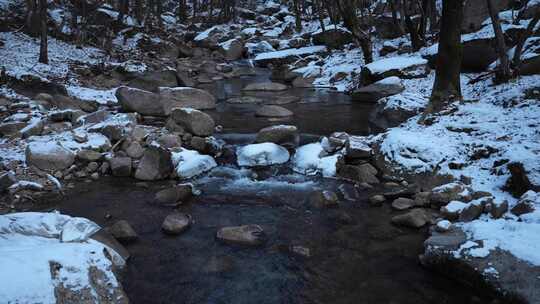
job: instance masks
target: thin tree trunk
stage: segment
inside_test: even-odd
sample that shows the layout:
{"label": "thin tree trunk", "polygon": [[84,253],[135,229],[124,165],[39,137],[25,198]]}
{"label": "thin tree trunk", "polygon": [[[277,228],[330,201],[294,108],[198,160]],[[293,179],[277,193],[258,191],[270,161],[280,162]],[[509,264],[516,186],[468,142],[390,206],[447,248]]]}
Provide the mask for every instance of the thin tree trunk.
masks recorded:
{"label": "thin tree trunk", "polygon": [[351,0],[337,0],[336,3],[342,17],[345,26],[352,34],[357,43],[361,47],[363,54],[364,60],[366,64],[373,62],[373,55],[371,39],[368,33],[365,33],[359,26],[356,14],[356,8],[353,4]]}
{"label": "thin tree trunk", "polygon": [[302,27],[301,14],[299,0],[293,0],[294,11],[295,15],[295,26],[296,32],[300,32],[302,31]]}
{"label": "thin tree trunk", "polygon": [[497,73],[496,80],[500,82],[507,82],[511,77],[510,67],[508,57],[506,53],[506,48],[503,34],[499,20],[498,13],[495,8],[492,0],[486,0],[493,27],[495,34],[497,45],[497,52],[499,56],[499,69]]}
{"label": "thin tree trunk", "polygon": [[437,59],[436,66],[436,76],[430,101],[421,120],[422,123],[427,115],[438,112],[444,108],[451,99],[461,99],[460,73],[460,69],[462,57],[461,30],[461,26],[463,17],[463,0],[443,0],[443,10]]}
{"label": "thin tree trunk", "polygon": [[44,64],[48,64],[48,52],[47,29],[47,0],[40,0],[39,2],[39,6],[41,26],[41,36],[40,49],[39,62]]}

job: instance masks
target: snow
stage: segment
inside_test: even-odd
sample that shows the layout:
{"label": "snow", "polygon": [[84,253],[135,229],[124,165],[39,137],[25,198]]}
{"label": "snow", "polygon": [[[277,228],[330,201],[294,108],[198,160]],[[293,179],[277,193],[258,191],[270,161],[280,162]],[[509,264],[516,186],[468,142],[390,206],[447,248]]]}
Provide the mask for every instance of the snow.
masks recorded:
{"label": "snow", "polygon": [[405,56],[395,56],[397,57],[392,57],[379,60],[366,65],[365,67],[375,74],[380,74],[392,70],[401,70],[416,66],[428,64],[427,60],[420,57],[412,56],[411,57]]}
{"label": "snow", "polygon": [[178,152],[172,152],[172,158],[174,167],[175,166],[177,174],[181,178],[186,179],[194,177],[211,170],[212,168],[217,167],[217,163],[215,161],[211,156],[207,155],[202,155],[195,151],[186,149],[182,149],[182,151]]}
{"label": "snow", "polygon": [[402,83],[401,79],[400,78],[395,76],[391,76],[378,81],[374,84],[392,85],[401,85]]}
{"label": "snow", "polygon": [[468,205],[469,204],[458,201],[452,201],[443,208],[449,212],[454,213],[458,213],[460,212],[468,206]]}
{"label": "snow", "polygon": [[66,87],[69,95],[84,101],[95,101],[101,104],[114,104],[119,103],[115,95],[117,88],[115,88],[108,90],[103,90],[95,89],[73,85],[69,85]]}
{"label": "snow", "polygon": [[214,26],[198,34],[194,39],[194,41],[201,41],[206,39],[209,38],[210,34],[215,31],[217,31],[220,29],[219,26]]}
{"label": "snow", "polygon": [[328,49],[324,46],[309,46],[311,47],[306,47],[289,49],[272,52],[268,52],[259,54],[255,57],[254,61],[285,58],[291,56],[304,56],[324,52]]}
{"label": "snow", "polygon": [[[74,290],[80,290],[84,288],[93,289],[89,280],[89,267],[95,267],[105,273],[107,282],[112,287],[117,287],[118,283],[112,272],[112,263],[106,256],[105,250],[118,258],[118,254],[111,249],[100,243],[88,237],[101,228],[87,219],[71,217],[57,213],[17,213],[0,216],[0,282],[0,299],[7,303],[56,303],[55,288],[60,284]],[[56,279],[51,278],[51,262],[57,263],[62,266]]]}
{"label": "snow", "polygon": [[307,175],[313,175],[320,173],[325,177],[333,177],[336,173],[336,164],[340,155],[338,154],[327,156],[323,148],[321,143],[317,142],[318,143],[313,143],[302,146],[297,149],[295,154],[292,159],[293,169],[296,172]]}
{"label": "snow", "polygon": [[247,167],[262,166],[266,166],[286,163],[289,159],[290,156],[288,151],[285,148],[273,143],[262,143],[258,144],[255,144],[244,146],[238,149],[236,153],[237,157],[238,165]]}
{"label": "snow", "polygon": [[416,93],[405,92],[398,94],[384,98],[377,102],[385,104],[384,109],[399,109],[412,112],[416,112],[421,110],[425,108],[428,103],[428,99]]}

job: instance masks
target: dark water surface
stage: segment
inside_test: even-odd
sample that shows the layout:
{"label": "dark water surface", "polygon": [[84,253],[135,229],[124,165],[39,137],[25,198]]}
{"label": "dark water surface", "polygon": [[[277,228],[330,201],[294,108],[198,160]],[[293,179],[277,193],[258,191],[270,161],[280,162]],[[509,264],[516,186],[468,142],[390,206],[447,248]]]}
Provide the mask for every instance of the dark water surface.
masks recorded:
{"label": "dark water surface", "polygon": [[[180,303],[275,304],[279,303],[416,304],[428,303],[447,304],[488,303],[474,295],[474,291],[431,273],[422,268],[417,261],[427,232],[394,227],[389,223],[393,213],[387,205],[379,208],[369,207],[366,200],[373,193],[361,192],[358,201],[340,200],[340,208],[320,210],[310,208],[307,198],[311,192],[318,189],[337,191],[342,182],[333,179],[311,178],[294,174],[287,170],[270,169],[255,176],[254,172],[231,165],[220,166],[192,183],[203,193],[178,209],[183,212],[191,214],[194,220],[192,227],[182,235],[174,237],[164,235],[160,229],[162,221],[174,209],[156,206],[152,201],[157,190],[173,185],[174,181],[148,183],[146,187],[136,186],[136,180],[106,177],[98,181],[80,185],[58,206],[59,210],[70,215],[88,217],[103,226],[111,225],[115,220],[126,219],[139,234],[139,241],[126,246],[132,255],[123,278],[124,287],[132,303]],[[356,134],[366,134],[369,106],[350,103],[347,96],[339,93],[306,89],[294,89],[285,93],[301,97],[302,103],[285,105],[295,113],[294,117],[283,122],[297,125],[302,133],[324,135],[337,131],[347,131]],[[224,128],[223,138],[230,143],[239,144],[250,141],[257,130],[277,122],[254,117],[255,105],[232,105],[222,102],[228,97],[240,95],[239,89],[248,83],[269,78],[266,71],[255,77],[222,81],[210,88],[220,96],[220,106],[212,114]],[[220,244],[214,237],[219,227],[258,223],[263,227],[268,237],[266,244],[256,249]],[[288,249],[292,245],[309,248],[311,257],[307,258],[292,254]],[[267,100],[274,98],[272,94],[257,94]]]}

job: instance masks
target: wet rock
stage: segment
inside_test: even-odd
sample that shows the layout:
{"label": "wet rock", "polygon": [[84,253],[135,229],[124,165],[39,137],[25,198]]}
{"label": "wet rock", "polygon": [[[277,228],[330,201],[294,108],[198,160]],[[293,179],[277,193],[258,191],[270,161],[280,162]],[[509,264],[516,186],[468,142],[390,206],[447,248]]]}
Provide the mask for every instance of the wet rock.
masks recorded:
{"label": "wet rock", "polygon": [[396,210],[402,211],[405,210],[410,209],[416,206],[414,200],[407,198],[396,198],[392,203],[392,208]]}
{"label": "wet rock", "polygon": [[166,178],[170,176],[173,171],[173,165],[172,161],[171,154],[168,150],[158,147],[148,147],[145,151],[137,169],[135,174],[135,178],[141,180],[145,180],[149,181],[154,180],[161,180]]}
{"label": "wet rock", "polygon": [[241,96],[239,97],[235,97],[227,99],[226,103],[237,104],[259,104],[263,102],[263,99],[251,96]]}
{"label": "wet rock", "polygon": [[361,183],[374,184],[378,184],[379,182],[378,178],[376,177],[377,171],[372,165],[366,163],[358,166],[352,165],[339,165],[337,169],[337,173],[340,177],[351,180]]}
{"label": "wet rock", "polygon": [[261,83],[256,83],[250,84],[243,88],[242,91],[268,91],[272,92],[283,91],[287,89],[287,86],[283,84],[272,82],[265,82]]}
{"label": "wet rock", "polygon": [[113,157],[113,158],[109,160],[110,169],[111,169],[113,177],[114,176],[123,177],[127,177],[131,176],[132,168],[132,161],[130,157]]}
{"label": "wet rock", "polygon": [[170,70],[163,71],[156,71],[146,72],[132,80],[128,84],[128,86],[134,88],[151,92],[157,91],[159,87],[177,87],[178,84],[175,72]]}
{"label": "wet rock", "polygon": [[138,235],[137,234],[128,222],[124,220],[120,220],[116,222],[109,228],[110,233],[120,242],[123,243],[129,243],[134,241],[138,239]]}
{"label": "wet rock", "polygon": [[258,143],[270,142],[289,148],[293,148],[298,146],[300,139],[298,130],[296,126],[288,125],[275,125],[277,126],[272,126],[261,129],[257,134],[255,142]]}
{"label": "wet rock", "polygon": [[369,204],[373,206],[381,206],[386,200],[386,199],[384,195],[373,195],[375,196],[371,196],[368,200]]}
{"label": "wet rock", "polygon": [[316,208],[327,208],[338,207],[339,205],[339,200],[335,192],[324,190],[322,191],[317,191],[313,192],[310,196],[310,204]]}
{"label": "wet rock", "polygon": [[170,114],[174,108],[191,108],[199,110],[214,109],[216,106],[216,98],[211,94],[204,90],[190,87],[177,87],[175,88],[159,88],[159,95],[162,106],[166,115]]}
{"label": "wet rock", "polygon": [[165,116],[165,111],[163,106],[159,99],[158,95],[151,92],[139,89],[127,87],[121,87],[117,89],[115,94],[121,107],[123,111],[128,112],[136,112],[142,115],[157,116]]}
{"label": "wet rock", "polygon": [[279,118],[288,117],[289,117],[295,114],[294,113],[286,108],[274,105],[264,105],[257,110],[255,114],[256,116],[263,117]]}
{"label": "wet rock", "polygon": [[267,166],[286,163],[290,157],[289,152],[285,148],[273,143],[262,143],[258,144],[255,144],[244,146],[238,149],[236,154],[237,156],[237,161],[239,166],[251,167],[262,166]]}
{"label": "wet rock", "polygon": [[408,213],[401,214],[393,217],[391,221],[394,224],[407,227],[416,228],[420,228],[427,224],[429,219],[428,214],[422,209],[417,208],[407,212]]}
{"label": "wet rock", "polygon": [[193,195],[192,190],[192,186],[189,184],[181,184],[174,187],[165,189],[160,191],[156,193],[155,198],[156,203],[163,205],[176,205],[188,201]]}
{"label": "wet rock", "polygon": [[217,239],[223,242],[228,244],[250,246],[258,246],[262,245],[266,241],[266,237],[264,231],[262,227],[258,225],[243,225],[245,226],[230,227],[226,227],[219,229],[216,235]]}
{"label": "wet rock", "polygon": [[536,210],[536,206],[540,204],[540,194],[531,190],[523,194],[515,206],[510,209],[511,213],[517,216],[521,216],[521,215],[534,212]]}
{"label": "wet rock", "polygon": [[191,216],[183,213],[174,212],[174,213],[168,215],[164,220],[161,227],[164,233],[172,235],[178,235],[184,232],[190,227],[191,223]]}
{"label": "wet rock", "polygon": [[137,141],[132,141],[128,146],[125,151],[128,156],[134,159],[139,159],[143,156],[144,152],[144,150],[140,143]]}
{"label": "wet rock", "polygon": [[28,165],[32,165],[42,170],[62,170],[67,168],[73,164],[75,160],[75,153],[65,148],[54,142],[30,142],[27,146],[25,153],[26,158],[26,162]]}
{"label": "wet rock", "polygon": [[303,258],[310,258],[311,256],[311,249],[303,246],[295,245],[290,245],[289,248],[289,252],[295,256]]}
{"label": "wet rock", "polygon": [[231,271],[234,267],[234,260],[230,257],[226,256],[222,256],[220,257],[211,257],[203,267],[202,270],[205,273],[223,273]]}
{"label": "wet rock", "polygon": [[186,130],[191,133],[195,135],[204,137],[212,135],[213,131],[214,131],[215,123],[211,116],[203,112],[194,109],[186,108],[177,108],[172,110],[171,117],[172,119]]}
{"label": "wet rock", "polygon": [[0,193],[7,191],[9,188],[10,187],[17,182],[17,179],[14,173],[15,172],[9,171],[0,175]]}
{"label": "wet rock", "polygon": [[398,77],[389,77],[374,83],[367,86],[362,87],[354,91],[351,95],[353,101],[365,102],[369,102],[371,103],[376,102],[382,98],[398,94],[404,91],[405,88]]}

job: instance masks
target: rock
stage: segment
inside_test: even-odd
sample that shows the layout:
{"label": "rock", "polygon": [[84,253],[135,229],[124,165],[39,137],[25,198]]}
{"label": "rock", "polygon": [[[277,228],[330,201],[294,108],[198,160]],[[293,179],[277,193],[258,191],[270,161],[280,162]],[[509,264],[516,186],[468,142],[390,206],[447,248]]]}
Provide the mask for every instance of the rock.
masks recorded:
{"label": "rock", "polygon": [[255,115],[261,117],[271,117],[278,118],[289,117],[293,115],[294,115],[294,113],[287,109],[279,106],[273,105],[265,105],[261,107],[256,111]]}
{"label": "rock", "polygon": [[230,98],[226,100],[227,103],[236,104],[259,104],[263,102],[264,100],[260,98],[249,96],[239,96],[241,97],[236,97]]}
{"label": "rock", "polygon": [[244,91],[265,91],[274,92],[287,90],[287,86],[283,84],[272,82],[263,82],[261,83],[253,83],[248,85],[241,90]]}
{"label": "rock", "polygon": [[440,222],[439,220],[435,226],[435,231],[442,233],[449,231],[452,227],[452,223],[450,221],[446,220],[441,220]]}
{"label": "rock", "polygon": [[205,172],[209,171],[217,166],[217,164],[213,157],[206,155],[202,155],[195,151],[186,149],[182,149],[182,151],[173,153],[173,161],[176,167],[176,173],[180,179],[187,179],[201,174]]}
{"label": "rock", "polygon": [[383,79],[374,83],[360,88],[352,92],[351,97],[353,101],[368,102],[376,102],[382,98],[398,94],[404,91],[405,88],[401,82],[399,78],[394,76]]}
{"label": "rock", "polygon": [[484,207],[488,200],[493,200],[491,199],[481,199],[470,202],[464,209],[463,207],[463,209],[459,215],[459,221],[465,222],[469,222],[479,218],[482,214],[484,211]]}
{"label": "rock", "polygon": [[132,242],[138,239],[138,237],[137,233],[136,233],[128,222],[124,220],[120,220],[116,222],[109,228],[110,233],[120,242],[123,243],[127,243]]}
{"label": "rock", "polygon": [[157,116],[165,116],[165,112],[164,108],[161,103],[158,95],[151,92],[138,89],[134,88],[125,87],[121,87],[117,89],[115,94],[121,106],[123,111],[128,112],[136,112],[142,115]]}
{"label": "rock", "polygon": [[309,56],[316,55],[325,56],[328,52],[328,48],[325,46],[307,46],[309,47],[294,48],[282,50],[271,52],[262,53],[255,56],[254,61],[256,65],[262,67],[266,67],[271,64],[271,65],[276,66],[287,64],[291,64],[298,61],[300,58],[304,58]]}
{"label": "rock", "polygon": [[375,32],[377,36],[383,39],[392,39],[397,38],[403,35],[403,33],[399,26],[392,18],[392,17],[385,14],[377,15],[374,19]]}
{"label": "rock", "polygon": [[259,144],[255,144],[244,146],[238,149],[236,153],[237,157],[237,161],[239,166],[251,167],[260,166],[266,166],[285,163],[289,160],[290,156],[289,152],[285,148],[273,143],[261,143]]}
{"label": "rock", "polygon": [[154,180],[161,180],[166,178],[170,176],[173,171],[173,165],[171,155],[169,151],[160,147],[148,147],[145,151],[136,171],[135,176],[136,179],[149,181]]}
{"label": "rock", "polygon": [[128,83],[128,87],[130,87],[146,91],[152,92],[156,92],[159,87],[177,87],[178,83],[175,71],[169,70],[165,70],[163,71],[156,71],[146,72],[132,80]]}
{"label": "rock", "polygon": [[71,166],[75,160],[75,153],[61,146],[55,142],[32,142],[27,145],[25,153],[27,164],[34,166],[42,170],[62,170]]}
{"label": "rock", "polygon": [[313,192],[310,196],[310,204],[316,208],[327,208],[336,207],[339,205],[339,201],[336,193],[335,193],[331,191],[325,190],[323,191],[317,191]]}
{"label": "rock", "polygon": [[165,115],[170,115],[174,108],[191,108],[199,110],[214,109],[216,106],[216,98],[211,94],[201,89],[186,87],[178,87],[174,88],[159,88],[159,96]]}
{"label": "rock", "polygon": [[414,228],[420,228],[428,223],[429,218],[425,210],[416,208],[403,214],[395,216],[391,219],[392,223],[397,225]]}
{"label": "rock", "polygon": [[431,204],[436,207],[444,206],[452,201],[460,201],[467,202],[471,200],[470,192],[466,185],[460,182],[454,182],[439,186],[433,189],[430,197]]}
{"label": "rock", "polygon": [[127,177],[131,176],[132,168],[132,161],[130,157],[113,157],[113,158],[109,160],[109,162],[113,177],[114,176],[123,177]]}
{"label": "rock", "polygon": [[392,203],[392,207],[393,209],[401,211],[413,208],[414,206],[415,208],[415,201],[411,199],[407,198],[396,198]]}
{"label": "rock", "polygon": [[356,186],[348,183],[343,183],[345,184],[341,184],[338,188],[341,194],[345,200],[355,202],[360,200],[361,199],[360,195]]}
{"label": "rock", "polygon": [[441,207],[441,216],[446,219],[449,220],[453,221],[457,220],[464,209],[468,207],[468,204],[463,202],[457,201],[452,201],[445,206]]}
{"label": "rock", "polygon": [[[372,149],[366,141],[365,137],[357,136],[349,136],[346,141],[346,158],[350,160],[353,159],[368,159],[372,157],[373,153]],[[376,173],[376,169],[374,172]]]}
{"label": "rock", "polygon": [[294,255],[298,257],[305,258],[310,258],[311,256],[311,249],[303,246],[295,245],[290,245],[289,248],[289,252]]}
{"label": "rock", "polygon": [[165,189],[160,191],[156,193],[155,198],[156,203],[163,205],[175,205],[180,204],[187,201],[193,196],[191,184],[181,184],[174,187]]}
{"label": "rock", "polygon": [[508,201],[505,200],[501,202],[497,202],[493,201],[489,203],[485,206],[485,209],[493,218],[498,219],[500,218],[508,211],[509,207]]}
{"label": "rock", "polygon": [[157,140],[160,145],[161,146],[167,149],[178,148],[176,147],[181,147],[182,143],[181,139],[178,135],[172,134],[163,134]]}
{"label": "rock", "polygon": [[85,162],[95,162],[101,160],[102,156],[102,154],[96,151],[90,150],[84,150],[84,149],[78,151],[76,156],[78,161]]}
{"label": "rock", "polygon": [[389,77],[395,76],[403,79],[420,78],[426,77],[429,72],[428,61],[420,57],[414,57],[396,56],[379,60],[366,65],[361,69],[361,84],[366,86]]}
{"label": "rock", "polygon": [[26,127],[27,123],[25,122],[13,121],[14,122],[9,122],[1,123],[0,126],[0,135],[5,137],[10,136],[17,134],[20,130]]}
{"label": "rock", "polygon": [[164,233],[174,235],[180,234],[185,231],[190,227],[191,223],[191,216],[181,213],[175,212],[168,215],[164,220],[161,227]]}
{"label": "rock", "polygon": [[139,159],[143,156],[144,150],[140,143],[137,141],[132,141],[128,146],[125,151],[128,156],[134,159]]}
{"label": "rock", "polygon": [[521,215],[534,212],[536,210],[536,206],[540,204],[540,194],[531,190],[523,194],[515,206],[510,209],[511,213],[517,216],[521,216]]}
{"label": "rock", "polygon": [[292,82],[292,86],[295,88],[311,88],[313,87],[313,83],[316,79],[316,77],[309,77],[297,76]]}
{"label": "rock", "polygon": [[373,184],[377,184],[380,182],[376,176],[377,170],[371,165],[366,163],[358,166],[350,165],[339,165],[337,169],[337,173],[340,177],[351,180],[361,183]]}
{"label": "rock", "polygon": [[346,30],[345,28],[333,26],[329,26],[324,31],[320,30],[312,34],[312,38],[313,44],[318,45],[325,45],[333,49],[343,49],[344,46],[352,42],[353,37],[350,31]]}
{"label": "rock", "polygon": [[[464,6],[462,25],[462,29],[463,33],[468,33],[477,31],[482,28],[482,24],[489,16],[489,12],[487,2],[482,1],[466,0]],[[508,7],[510,0],[496,0],[498,1],[493,1],[494,9],[497,13],[502,10]]]}
{"label": "rock", "polygon": [[297,147],[300,141],[300,138],[298,130],[296,126],[288,125],[276,125],[261,129],[257,134],[255,141],[257,143],[261,143],[268,142],[277,144],[288,148],[292,148]]}
{"label": "rock", "polygon": [[525,169],[522,163],[513,162],[508,164],[507,167],[511,175],[505,185],[504,189],[508,191],[516,197],[521,197],[525,193],[533,188],[533,186],[530,181],[528,177]]}
{"label": "rock", "polygon": [[216,235],[217,239],[223,242],[228,244],[250,246],[258,246],[262,245],[266,241],[266,237],[264,231],[261,226],[257,225],[243,225],[245,226],[230,227],[226,227],[219,229]]}
{"label": "rock", "polygon": [[9,171],[0,175],[0,193],[2,193],[8,190],[9,188],[10,187],[17,182],[17,179],[14,173],[15,172]]}
{"label": "rock", "polygon": [[174,108],[171,114],[171,117],[175,122],[181,126],[187,131],[195,135],[204,137],[212,135],[215,127],[215,123],[211,116],[203,112],[194,109],[188,108]]}
{"label": "rock", "polygon": [[382,132],[389,128],[396,127],[416,115],[423,111],[428,102],[426,98],[416,93],[404,92],[403,93],[387,97],[380,99],[373,110],[369,113],[369,124],[371,129],[378,132]]}
{"label": "rock", "polygon": [[245,50],[244,45],[242,41],[238,39],[232,39],[225,42],[219,44],[220,48],[221,53],[222,52],[226,59],[232,61],[237,60],[243,57],[244,51]]}
{"label": "rock", "polygon": [[416,206],[421,207],[429,207],[430,205],[430,200],[431,192],[419,192],[414,195],[415,204]]}
{"label": "rock", "polygon": [[373,206],[381,206],[386,200],[387,199],[383,196],[385,195],[373,195],[375,196],[371,196],[368,200],[369,204]]}

